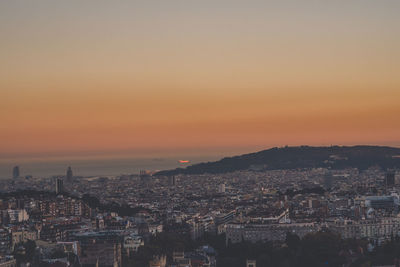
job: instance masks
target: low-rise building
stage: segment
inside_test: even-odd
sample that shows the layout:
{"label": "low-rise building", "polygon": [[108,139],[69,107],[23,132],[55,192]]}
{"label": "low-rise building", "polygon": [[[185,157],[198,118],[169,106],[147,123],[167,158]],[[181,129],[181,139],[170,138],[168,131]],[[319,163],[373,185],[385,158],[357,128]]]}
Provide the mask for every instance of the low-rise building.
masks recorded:
{"label": "low-rise building", "polygon": [[227,224],[226,233],[226,242],[237,243],[244,241],[256,242],[259,241],[284,241],[288,232],[298,235],[300,238],[307,234],[313,232],[320,230],[320,225],[313,223],[291,223],[289,224]]}
{"label": "low-rise building", "polygon": [[380,241],[389,240],[393,237],[400,235],[400,218],[394,217],[386,217],[388,218],[375,219],[361,220],[357,221],[353,220],[336,220],[329,223],[329,227],[331,230],[340,234],[342,238],[355,238],[359,239],[362,238],[366,238],[370,240]]}

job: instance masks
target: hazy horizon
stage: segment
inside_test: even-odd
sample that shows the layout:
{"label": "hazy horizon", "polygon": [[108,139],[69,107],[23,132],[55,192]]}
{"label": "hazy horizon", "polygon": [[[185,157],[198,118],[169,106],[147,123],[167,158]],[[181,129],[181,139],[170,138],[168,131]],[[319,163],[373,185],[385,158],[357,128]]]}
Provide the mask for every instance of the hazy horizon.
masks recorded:
{"label": "hazy horizon", "polygon": [[[4,161],[0,160],[0,179],[8,179],[12,178],[12,171],[14,166],[19,166],[21,178],[31,174],[33,177],[46,178],[54,176],[65,176],[67,167],[71,166],[75,176],[81,176],[85,177],[92,176],[118,176],[124,174],[139,174],[140,170],[153,171],[157,171],[184,167],[192,164],[219,159],[219,157],[211,156],[195,156],[182,158],[178,156],[173,157],[151,158],[152,157],[145,158],[131,157],[128,156],[124,157],[96,158],[52,158],[29,160],[18,160]],[[189,159],[191,163],[187,164],[179,163],[179,159]]]}
{"label": "hazy horizon", "polygon": [[194,148],[186,150],[131,150],[87,151],[65,151],[45,153],[4,154],[0,152],[0,162],[16,162],[20,161],[27,162],[49,160],[47,161],[58,160],[91,160],[124,159],[128,158],[137,159],[177,158],[204,157],[213,157],[220,158],[256,152],[276,147],[283,147],[288,146],[292,147],[299,146],[318,146],[322,147],[337,146],[381,146],[396,147],[400,148],[400,142],[391,142],[387,143],[381,142],[370,142],[368,143],[345,143],[337,144],[333,143],[327,144],[316,143],[316,144],[311,143],[279,144],[249,147],[223,147],[201,148]]}
{"label": "hazy horizon", "polygon": [[[192,151],[188,152],[157,152],[137,154],[133,154],[126,151],[122,153],[89,153],[84,156],[80,153],[76,154],[60,155],[23,156],[10,158],[0,157],[0,179],[11,178],[12,174],[12,170],[14,166],[19,166],[21,171],[21,176],[32,175],[35,177],[40,177],[63,176],[68,166],[72,167],[76,176],[117,176],[123,174],[139,174],[140,170],[156,171],[179,168],[183,168],[193,164],[219,160],[225,157],[238,156],[244,154],[257,152],[275,147],[283,147],[288,145],[284,145],[249,149],[251,148],[237,148],[233,150],[222,150],[205,153],[205,151],[199,152]],[[321,145],[311,145],[314,146],[355,146],[359,145],[384,146],[391,146],[387,144],[341,144]],[[182,164],[178,160],[189,160],[189,163]],[[294,146],[308,145],[309,144],[289,145]],[[397,145],[396,147],[400,148],[400,145]]]}

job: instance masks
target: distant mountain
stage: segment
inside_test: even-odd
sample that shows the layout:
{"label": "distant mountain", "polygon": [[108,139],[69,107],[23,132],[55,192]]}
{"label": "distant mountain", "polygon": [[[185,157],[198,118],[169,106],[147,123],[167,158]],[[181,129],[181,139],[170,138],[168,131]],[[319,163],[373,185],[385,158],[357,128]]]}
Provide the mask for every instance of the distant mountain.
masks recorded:
{"label": "distant mountain", "polygon": [[384,169],[389,168],[400,168],[400,148],[379,146],[338,146],[322,147],[301,146],[297,147],[291,147],[273,148],[259,152],[224,158],[218,161],[197,164],[182,168],[157,172],[155,175],[197,174],[210,173],[216,174],[219,173],[224,173],[242,170],[262,170],[315,168],[320,167],[338,169],[353,167],[361,169],[365,169],[374,166],[378,166]]}

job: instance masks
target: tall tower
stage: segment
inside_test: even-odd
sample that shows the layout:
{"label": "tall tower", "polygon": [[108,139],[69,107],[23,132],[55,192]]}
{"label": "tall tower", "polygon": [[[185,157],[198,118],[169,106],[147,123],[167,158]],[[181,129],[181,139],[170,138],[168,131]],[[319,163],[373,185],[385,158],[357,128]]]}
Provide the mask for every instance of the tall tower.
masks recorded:
{"label": "tall tower", "polygon": [[19,166],[15,166],[13,169],[13,178],[18,178],[20,175],[20,171]]}
{"label": "tall tower", "polygon": [[390,186],[396,185],[395,184],[395,171],[387,171],[385,175],[385,185]]}
{"label": "tall tower", "polygon": [[395,171],[390,171],[392,170],[388,171],[387,171],[385,175],[384,182],[385,188],[385,192],[386,194],[388,189],[393,187],[395,184]]}
{"label": "tall tower", "polygon": [[71,167],[69,166],[66,173],[66,177],[67,181],[68,181],[72,180],[73,174]]}
{"label": "tall tower", "polygon": [[56,194],[59,194],[63,192],[64,191],[63,186],[63,179],[61,178],[57,178],[56,181]]}
{"label": "tall tower", "polygon": [[140,182],[143,183],[147,183],[148,181],[148,175],[145,170],[140,170],[140,175],[139,173],[140,178]]}
{"label": "tall tower", "polygon": [[333,185],[333,176],[331,172],[329,171],[324,175],[323,180],[323,187],[327,190],[331,189]]}
{"label": "tall tower", "polygon": [[219,185],[218,189],[218,193],[222,194],[226,192],[225,191],[226,188],[224,183],[223,183]]}
{"label": "tall tower", "polygon": [[169,185],[171,186],[175,186],[176,184],[176,177],[174,176],[169,176]]}

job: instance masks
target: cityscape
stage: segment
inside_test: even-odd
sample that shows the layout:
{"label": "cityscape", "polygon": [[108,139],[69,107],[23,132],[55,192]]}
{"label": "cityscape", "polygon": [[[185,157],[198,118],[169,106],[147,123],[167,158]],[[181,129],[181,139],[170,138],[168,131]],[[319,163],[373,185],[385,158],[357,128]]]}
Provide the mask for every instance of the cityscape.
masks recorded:
{"label": "cityscape", "polygon": [[48,0],[2,0],[0,7],[0,267],[400,267],[400,0],[295,1],[181,0],[60,1]]}
{"label": "cityscape", "polygon": [[[160,172],[153,173],[143,170],[138,174],[103,177],[83,177],[76,174],[70,165],[65,171],[65,175],[48,178],[21,176],[21,168],[15,165],[9,178],[1,180],[1,240],[0,252],[6,255],[1,266],[16,266],[16,262],[36,266],[222,266],[291,266],[296,264],[289,259],[278,255],[269,246],[292,250],[296,243],[308,239],[314,247],[318,244],[328,250],[331,255],[326,258],[331,266],[360,266],[369,262],[397,262],[397,250],[390,253],[380,251],[380,247],[399,245],[400,223],[400,178],[395,169],[383,169],[376,164],[364,169],[353,168],[335,169],[322,168],[270,169],[266,166],[254,165],[244,170],[216,173],[164,175]],[[261,246],[266,246],[262,252],[244,251],[238,255],[234,253],[236,246]],[[301,266],[319,266],[318,258],[296,257]],[[347,160],[337,155],[330,155],[329,160],[333,162]],[[332,249],[328,244],[339,240],[342,247]],[[297,148],[285,147],[276,150],[283,151]]]}

